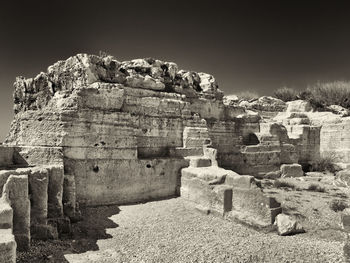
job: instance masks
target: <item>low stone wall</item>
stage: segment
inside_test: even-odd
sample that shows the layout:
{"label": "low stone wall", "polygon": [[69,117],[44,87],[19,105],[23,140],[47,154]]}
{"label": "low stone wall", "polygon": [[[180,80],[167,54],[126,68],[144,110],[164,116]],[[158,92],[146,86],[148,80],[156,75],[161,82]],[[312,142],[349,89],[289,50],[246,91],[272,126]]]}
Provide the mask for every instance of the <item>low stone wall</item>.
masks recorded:
{"label": "low stone wall", "polygon": [[90,205],[109,204],[120,204],[161,198],[175,196],[178,191],[180,176],[180,170],[184,167],[188,166],[188,162],[184,159],[166,158],[153,158],[141,160],[136,159],[132,160],[109,160],[105,159],[95,160],[79,160],[65,159],[65,165],[66,173],[75,177],[76,196],[77,200],[80,204]]}

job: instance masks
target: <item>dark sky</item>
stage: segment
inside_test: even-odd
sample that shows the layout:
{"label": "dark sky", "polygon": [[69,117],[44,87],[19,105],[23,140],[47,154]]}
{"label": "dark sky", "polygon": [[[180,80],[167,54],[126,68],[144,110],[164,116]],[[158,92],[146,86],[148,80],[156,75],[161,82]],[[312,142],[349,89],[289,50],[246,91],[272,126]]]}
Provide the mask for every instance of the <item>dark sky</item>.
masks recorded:
{"label": "dark sky", "polygon": [[245,90],[257,91],[260,95],[271,94],[273,90],[285,85],[299,89],[318,81],[350,80],[350,21],[349,8],[343,2],[329,1],[266,1],[183,1],[179,0],[107,1],[61,1],[8,1],[0,6],[0,142],[8,131],[12,116],[12,85],[16,76],[32,77],[56,61],[67,58],[77,53],[90,53],[97,54],[102,50],[115,56],[120,60],[125,60],[142,57],[153,57],[168,61],[175,61],[181,68],[213,74],[226,94],[230,94]]}

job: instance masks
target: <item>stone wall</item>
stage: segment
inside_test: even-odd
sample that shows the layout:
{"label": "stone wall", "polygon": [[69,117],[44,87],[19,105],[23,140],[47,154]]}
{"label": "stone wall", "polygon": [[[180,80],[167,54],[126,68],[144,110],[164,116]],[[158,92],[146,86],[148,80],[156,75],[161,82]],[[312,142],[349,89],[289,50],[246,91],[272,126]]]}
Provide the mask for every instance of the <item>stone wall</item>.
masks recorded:
{"label": "stone wall", "polygon": [[195,144],[196,139],[191,139],[192,146],[184,144],[184,130],[188,127],[198,128],[203,127],[208,128],[208,135],[213,147],[217,148],[219,165],[232,168],[239,167],[239,151],[243,135],[259,129],[259,115],[249,114],[241,107],[224,104],[223,95],[213,77],[209,74],[179,70],[176,64],[152,59],[143,59],[121,62],[112,57],[100,57],[80,54],[64,61],[60,61],[48,68],[47,73],[41,73],[33,79],[17,78],[15,85],[15,118],[5,144],[19,147],[20,156],[30,164],[55,163],[63,162],[65,176],[74,182],[77,201],[83,204],[91,205],[133,202],[171,196],[178,193],[181,169],[189,164],[183,157],[197,151],[202,147]]}
{"label": "stone wall", "polygon": [[345,164],[350,164],[350,132],[349,134],[350,126],[350,119],[344,118],[341,122],[337,123],[323,124],[321,130],[321,140],[320,151],[322,156],[330,156],[335,158],[337,162]]}

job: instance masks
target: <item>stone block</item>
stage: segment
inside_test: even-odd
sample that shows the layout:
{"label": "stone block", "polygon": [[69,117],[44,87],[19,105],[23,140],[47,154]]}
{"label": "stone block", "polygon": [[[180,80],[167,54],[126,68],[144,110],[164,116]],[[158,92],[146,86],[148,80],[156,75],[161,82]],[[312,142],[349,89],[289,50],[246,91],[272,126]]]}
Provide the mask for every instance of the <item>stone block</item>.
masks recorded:
{"label": "stone block", "polygon": [[211,209],[216,211],[222,215],[227,212],[231,211],[232,209],[232,189],[230,186],[224,185],[218,185],[213,188],[214,195],[211,204]]}
{"label": "stone block", "polygon": [[236,174],[235,172],[221,168],[213,166],[209,167],[191,167],[185,168],[181,170],[182,177],[191,178],[196,177],[207,182],[209,184],[215,184],[224,183],[226,176],[234,174]]}
{"label": "stone block", "polygon": [[214,166],[218,166],[217,157],[217,149],[205,146],[203,146],[203,155],[211,160],[211,165]]}
{"label": "stone block", "polygon": [[219,215],[223,216],[225,212],[231,211],[232,207],[232,188],[227,185],[217,185],[213,186],[208,184],[208,182],[198,178],[194,177],[190,178],[182,177],[181,180],[181,197],[185,199],[193,202],[200,206],[210,210],[210,212]]}
{"label": "stone block", "polygon": [[233,188],[232,200],[232,204],[233,210],[242,211],[245,213],[249,213],[256,216],[258,218],[263,222],[267,224],[272,224],[274,221],[276,215],[282,211],[278,202],[272,198],[268,197],[262,192],[260,188],[253,188],[249,189],[239,188]]}
{"label": "stone block", "polygon": [[34,168],[29,176],[29,186],[31,205],[31,226],[38,224],[40,225],[44,224],[45,225],[47,221],[48,205],[48,170],[44,168]]}
{"label": "stone block", "polygon": [[297,150],[295,146],[291,144],[285,144],[281,145],[281,152],[280,159],[281,163],[286,164],[288,164],[297,163],[299,158]]}
{"label": "stone block", "polygon": [[181,181],[180,196],[187,200],[191,201],[204,207],[208,207],[210,209],[211,205],[210,196],[211,196],[211,192],[213,187],[210,187],[207,182],[196,177],[190,178],[182,176]]}
{"label": "stone block", "polygon": [[16,243],[11,229],[0,229],[0,262],[3,263],[15,263],[16,261]]}
{"label": "stone block", "polygon": [[63,215],[63,205],[62,201],[63,197],[63,189],[64,175],[63,166],[52,166],[48,168],[49,173],[48,190],[48,218],[53,218],[62,217]]}
{"label": "stone block", "polygon": [[63,205],[64,215],[68,216],[70,218],[75,219],[79,216],[79,212],[77,211],[76,200],[76,188],[75,179],[73,175],[65,174],[64,177],[63,198]]}
{"label": "stone block", "polygon": [[231,175],[227,175],[225,180],[225,184],[229,185],[233,187],[247,188],[256,187],[255,181],[253,176],[248,175],[244,175],[232,174]]}
{"label": "stone block", "polygon": [[6,198],[0,198],[0,229],[8,229],[6,228],[12,229],[13,223],[13,210],[7,200],[4,199]]}
{"label": "stone block", "polygon": [[211,166],[211,159],[201,156],[189,156],[184,159],[190,160],[189,161],[189,166],[192,167],[207,167]]}
{"label": "stone block", "polygon": [[304,175],[304,173],[302,169],[302,166],[298,164],[283,164],[280,169],[281,171],[281,177],[300,177]]}
{"label": "stone block", "polygon": [[287,112],[308,112],[312,111],[312,107],[310,103],[307,101],[300,100],[297,100],[293,101],[287,102]]}
{"label": "stone block", "polygon": [[13,159],[14,149],[13,147],[9,147],[0,145],[0,167],[9,166],[10,166],[14,164]]}
{"label": "stone block", "polygon": [[16,176],[14,175],[10,175],[4,187],[4,193],[10,201],[13,212],[13,234],[14,234],[18,249],[21,251],[27,250],[30,245],[30,202],[28,194],[28,175],[20,175]]}

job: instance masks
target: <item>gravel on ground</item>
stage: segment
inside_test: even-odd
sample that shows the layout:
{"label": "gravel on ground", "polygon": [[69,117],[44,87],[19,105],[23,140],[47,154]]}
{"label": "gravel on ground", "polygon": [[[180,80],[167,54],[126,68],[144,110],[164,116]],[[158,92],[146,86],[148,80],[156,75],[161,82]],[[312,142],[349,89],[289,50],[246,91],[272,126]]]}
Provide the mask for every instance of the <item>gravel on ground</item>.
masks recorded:
{"label": "gravel on ground", "polygon": [[276,232],[263,233],[234,222],[228,221],[218,217],[203,214],[195,210],[192,204],[185,201],[181,198],[170,199],[126,206],[90,208],[84,211],[84,221],[80,223],[80,227],[76,227],[80,233],[75,233],[75,238],[70,252],[64,252],[65,262],[77,263],[98,262],[151,262],[270,262],[342,262],[343,248],[343,242],[318,238],[314,235],[302,234],[291,236],[278,236]]}

